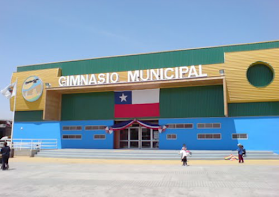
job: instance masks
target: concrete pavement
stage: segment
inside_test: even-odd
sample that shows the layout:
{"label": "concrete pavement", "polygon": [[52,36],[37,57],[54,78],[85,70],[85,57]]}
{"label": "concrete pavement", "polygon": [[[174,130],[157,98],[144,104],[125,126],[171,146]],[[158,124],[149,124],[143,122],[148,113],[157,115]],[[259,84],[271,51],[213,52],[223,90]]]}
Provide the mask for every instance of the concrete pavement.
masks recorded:
{"label": "concrete pavement", "polygon": [[252,160],[248,161],[244,164],[240,164],[236,161],[189,161],[190,166],[186,167],[181,166],[181,162],[164,160],[163,161],[133,160],[106,160],[78,159],[38,158],[19,157],[10,159],[10,170],[0,172],[1,180],[0,188],[3,196],[9,196],[13,197],[22,196],[34,196],[38,197],[51,196],[67,197],[76,196],[93,196],[100,197],[111,196],[118,197],[133,196],[160,197],[211,196],[241,196],[245,197],[256,196],[270,196],[274,197],[279,196],[279,189],[278,185],[279,175],[279,160],[272,161],[268,160],[258,161]]}

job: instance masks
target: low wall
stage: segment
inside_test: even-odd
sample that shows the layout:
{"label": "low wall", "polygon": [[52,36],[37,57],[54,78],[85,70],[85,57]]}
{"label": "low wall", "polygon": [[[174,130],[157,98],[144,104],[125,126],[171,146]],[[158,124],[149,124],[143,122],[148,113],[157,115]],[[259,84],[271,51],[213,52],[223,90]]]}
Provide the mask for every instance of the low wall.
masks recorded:
{"label": "low wall", "polygon": [[20,150],[16,149],[14,151],[14,156],[24,156],[35,157],[33,156],[39,152],[39,150],[22,149]]}

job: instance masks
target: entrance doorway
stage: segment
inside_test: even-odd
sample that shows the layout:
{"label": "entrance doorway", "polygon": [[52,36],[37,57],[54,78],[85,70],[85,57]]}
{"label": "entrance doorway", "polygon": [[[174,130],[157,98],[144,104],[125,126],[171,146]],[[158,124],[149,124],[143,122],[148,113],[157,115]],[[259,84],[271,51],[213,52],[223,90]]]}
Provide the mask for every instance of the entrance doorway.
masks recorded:
{"label": "entrance doorway", "polygon": [[122,148],[141,149],[158,149],[159,147],[159,131],[157,130],[150,129],[140,126],[136,126],[132,126],[120,131],[119,140],[120,146],[118,147]]}

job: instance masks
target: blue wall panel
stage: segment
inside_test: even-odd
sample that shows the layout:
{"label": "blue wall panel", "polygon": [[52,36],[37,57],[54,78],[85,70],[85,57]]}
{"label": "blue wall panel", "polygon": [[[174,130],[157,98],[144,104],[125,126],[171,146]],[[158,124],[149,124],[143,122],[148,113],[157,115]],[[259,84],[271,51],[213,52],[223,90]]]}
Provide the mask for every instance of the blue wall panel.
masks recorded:
{"label": "blue wall panel", "polygon": [[264,117],[260,118],[234,118],[234,122],[237,133],[248,133],[248,140],[239,140],[239,143],[244,144],[246,148],[246,149],[253,150],[271,150],[277,153],[279,153],[279,117]]}
{"label": "blue wall panel", "polygon": [[[159,148],[162,149],[181,149],[182,145],[185,143],[189,149],[196,150],[229,150],[236,149],[237,142],[234,140],[232,140],[232,133],[235,133],[234,125],[232,121],[227,121],[227,118],[199,118],[195,119],[168,119],[160,120],[160,124],[183,123],[193,123],[193,129],[168,129],[160,135],[160,139]],[[221,140],[197,140],[197,133],[221,133]],[[221,123],[221,129],[197,129],[197,123]],[[177,140],[167,140],[166,137],[167,134],[177,134]]]}
{"label": "blue wall panel", "polygon": [[[160,142],[159,149],[181,149],[182,145],[185,143],[189,149],[194,150],[234,150],[237,148],[237,144],[240,143],[244,145],[247,150],[266,150],[273,151],[279,153],[279,145],[278,141],[279,137],[279,117],[251,117],[247,118],[216,118],[174,119],[163,119],[159,120],[159,124],[162,125],[174,123],[193,123],[194,126],[193,129],[168,129],[160,135]],[[221,133],[221,140],[197,140],[197,133]],[[221,123],[221,129],[197,129],[197,123]],[[244,133],[248,134],[248,139],[244,140],[238,140],[232,139],[232,133]],[[167,134],[177,134],[177,140],[167,140],[166,137]]]}
{"label": "blue wall panel", "polygon": [[[113,125],[113,120],[101,120],[97,121],[72,121],[50,122],[15,122],[14,134],[13,138],[16,139],[57,139],[58,148],[82,148],[87,149],[85,148],[100,149],[113,149],[113,134],[108,134],[104,131],[106,130],[86,131],[84,129],[86,125],[102,125],[109,126]],[[82,140],[66,139],[62,139],[62,134],[82,134]],[[82,131],[62,131],[62,126],[82,126]],[[94,134],[106,134],[106,140],[94,140],[93,137]]]}
{"label": "blue wall panel", "polygon": [[[101,125],[110,126],[114,124],[113,120],[96,120],[94,121],[62,121],[61,124],[61,134],[62,148],[73,148],[94,149],[113,149],[113,142],[114,138],[112,137],[115,135],[106,133],[105,130],[85,131],[85,126],[88,125]],[[82,126],[82,131],[62,131],[62,126]],[[80,134],[82,135],[82,139],[62,139],[62,134]],[[103,140],[94,140],[93,137],[94,134],[105,134],[107,139]]]}
{"label": "blue wall panel", "polygon": [[15,125],[14,130],[13,139],[57,139],[57,142],[58,148],[61,148],[60,128],[60,122],[15,122],[14,127]]}

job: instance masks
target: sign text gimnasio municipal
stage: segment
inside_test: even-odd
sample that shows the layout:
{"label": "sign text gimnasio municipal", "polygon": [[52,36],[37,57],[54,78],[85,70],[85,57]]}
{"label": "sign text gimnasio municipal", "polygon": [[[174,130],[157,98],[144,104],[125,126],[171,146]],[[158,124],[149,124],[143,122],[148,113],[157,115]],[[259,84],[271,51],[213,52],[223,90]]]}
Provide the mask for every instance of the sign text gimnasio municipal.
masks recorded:
{"label": "sign text gimnasio municipal", "polygon": [[167,68],[153,69],[143,70],[127,71],[126,81],[120,81],[119,73],[116,72],[108,73],[91,74],[81,75],[63,76],[59,77],[59,86],[72,86],[95,85],[105,84],[126,83],[138,82],[157,81],[162,80],[181,79],[192,78],[205,77],[208,75],[202,72],[202,64],[196,67],[194,66],[186,66],[171,68]]}

